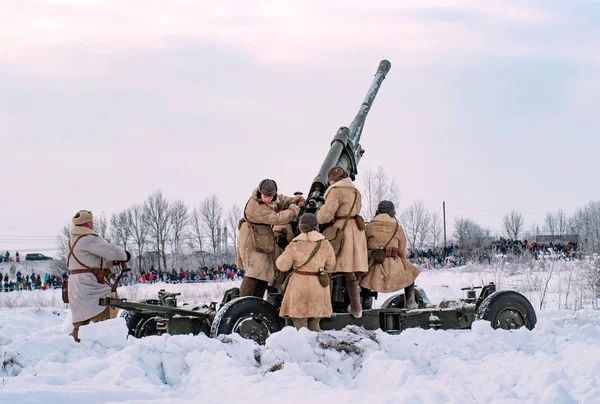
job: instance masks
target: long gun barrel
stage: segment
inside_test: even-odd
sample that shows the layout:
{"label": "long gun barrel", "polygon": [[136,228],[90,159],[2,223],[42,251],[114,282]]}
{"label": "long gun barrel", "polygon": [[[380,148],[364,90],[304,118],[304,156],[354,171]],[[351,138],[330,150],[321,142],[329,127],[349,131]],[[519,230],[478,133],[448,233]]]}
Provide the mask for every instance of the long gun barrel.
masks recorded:
{"label": "long gun barrel", "polygon": [[367,116],[380,87],[387,74],[391,68],[391,62],[384,60],[380,62],[373,81],[361,106],[356,116],[348,127],[340,127],[332,141],[329,151],[319,171],[312,184],[307,202],[307,211],[315,212],[324,202],[324,194],[329,185],[327,175],[328,171],[335,166],[339,166],[345,169],[353,180],[358,172],[357,167],[359,162],[365,151],[359,143]]}

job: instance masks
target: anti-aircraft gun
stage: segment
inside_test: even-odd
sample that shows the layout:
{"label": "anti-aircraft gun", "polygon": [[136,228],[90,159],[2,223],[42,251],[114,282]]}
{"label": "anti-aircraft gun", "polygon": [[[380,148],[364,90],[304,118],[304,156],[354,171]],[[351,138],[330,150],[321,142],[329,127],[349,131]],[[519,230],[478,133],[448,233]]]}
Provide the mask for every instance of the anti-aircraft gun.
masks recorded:
{"label": "anti-aircraft gun", "polygon": [[384,60],[380,62],[372,84],[356,116],[348,127],[340,127],[332,141],[330,148],[324,160],[320,169],[311,186],[307,200],[307,206],[306,211],[313,213],[317,211],[324,202],[324,194],[329,185],[328,183],[327,174],[330,169],[335,166],[340,166],[348,173],[353,181],[358,173],[358,164],[365,151],[360,144],[360,140],[367,116],[384,79],[391,68],[391,62]]}
{"label": "anti-aircraft gun", "polygon": [[[329,186],[327,175],[330,169],[336,166],[342,167],[354,182],[358,173],[358,165],[365,151],[360,144],[361,135],[368,115],[379,90],[391,67],[391,63],[383,59],[379,64],[372,83],[355,117],[348,127],[344,126],[339,128],[331,143],[327,154],[316,176],[313,181],[308,195],[306,207],[301,211],[314,213],[324,204],[326,191]],[[332,302],[334,310],[344,312],[348,306],[349,300],[345,286],[345,282],[342,277],[335,277],[332,281]],[[361,296],[363,307],[371,308],[373,298],[377,297],[377,293],[362,289]],[[269,292],[268,300],[272,303],[279,304],[283,297],[273,292]],[[277,285],[285,281],[292,274],[288,272],[277,276],[275,284]],[[298,235],[297,220],[292,223],[294,235]],[[320,230],[324,230],[327,225],[323,225]]]}
{"label": "anti-aircraft gun", "polygon": [[[493,328],[514,329],[524,327],[532,329],[537,321],[535,311],[527,298],[517,292],[505,290],[497,291],[495,283],[465,288],[467,297],[454,300],[445,300],[436,306],[431,304],[423,288],[415,287],[418,309],[410,310],[404,309],[404,294],[399,293],[390,297],[377,309],[372,309],[365,304],[365,300],[373,297],[368,293],[361,293],[363,300],[363,316],[357,319],[346,312],[347,303],[343,277],[334,277],[332,284],[332,305],[335,311],[331,318],[321,320],[320,328],[324,330],[341,329],[348,325],[357,325],[369,330],[380,329],[391,334],[395,334],[412,327],[440,329],[469,329],[476,319],[488,320]],[[288,321],[279,317],[279,299],[265,300],[255,297],[239,297],[239,288],[232,288],[225,293],[220,304],[213,302],[209,305],[197,306],[178,306],[176,297],[179,293],[171,293],[161,290],[157,300],[148,300],[140,302],[129,302],[125,299],[104,298],[99,300],[101,305],[123,309],[122,315],[126,321],[131,335],[138,337],[167,333],[172,334],[203,333],[212,337],[234,333],[263,344],[269,335],[282,329]],[[380,62],[372,84],[356,116],[349,127],[341,127],[337,132],[321,167],[310,188],[305,211],[315,212],[324,204],[324,195],[328,186],[327,173],[334,166],[342,166],[353,180],[356,176],[358,164],[364,153],[360,140],[366,118],[381,85],[391,67],[391,63],[385,60]],[[481,289],[478,297],[475,289]]]}

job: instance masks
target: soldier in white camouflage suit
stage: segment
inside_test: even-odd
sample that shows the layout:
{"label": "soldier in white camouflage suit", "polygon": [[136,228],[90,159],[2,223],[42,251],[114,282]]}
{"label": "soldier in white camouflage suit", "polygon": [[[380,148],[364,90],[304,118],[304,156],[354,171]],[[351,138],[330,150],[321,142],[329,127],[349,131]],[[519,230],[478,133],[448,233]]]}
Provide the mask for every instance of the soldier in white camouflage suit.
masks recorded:
{"label": "soldier in white camouflage suit", "polygon": [[81,326],[94,322],[104,321],[111,318],[110,307],[99,306],[99,298],[111,297],[111,286],[108,281],[114,260],[120,262],[124,265],[131,257],[129,253],[122,248],[108,242],[94,232],[93,217],[91,211],[81,210],[73,218],[73,226],[70,231],[70,238],[66,253],[67,261],[67,267],[69,271],[68,296],[74,328],[71,335],[79,343],[78,333]]}

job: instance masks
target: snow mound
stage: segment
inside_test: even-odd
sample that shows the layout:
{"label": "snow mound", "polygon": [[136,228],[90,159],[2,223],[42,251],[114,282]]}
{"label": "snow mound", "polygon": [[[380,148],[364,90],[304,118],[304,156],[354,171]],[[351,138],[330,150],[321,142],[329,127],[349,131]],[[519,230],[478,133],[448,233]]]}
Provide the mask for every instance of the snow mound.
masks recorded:
{"label": "snow mound", "polygon": [[597,403],[600,396],[600,313],[593,311],[576,312],[554,311],[540,316],[539,327],[533,330],[492,330],[487,322],[477,322],[473,330],[453,331],[410,329],[396,336],[349,326],[343,330],[318,333],[288,327],[269,337],[264,347],[234,335],[212,339],[205,336],[161,336],[123,339],[125,332],[122,318],[82,327],[86,339],[79,345],[65,331],[65,311],[29,310],[3,310],[3,342],[0,352],[4,364],[0,373],[0,402],[39,403],[154,403],[193,402],[212,403],[235,402],[248,403],[309,401],[313,403],[416,402],[422,403],[469,402]]}
{"label": "snow mound", "polygon": [[97,343],[105,347],[109,348],[113,347],[117,348],[121,348],[126,345],[128,333],[128,329],[124,318],[117,318],[97,323],[92,323],[88,325],[80,327],[79,333],[79,337],[82,342],[86,342]]}

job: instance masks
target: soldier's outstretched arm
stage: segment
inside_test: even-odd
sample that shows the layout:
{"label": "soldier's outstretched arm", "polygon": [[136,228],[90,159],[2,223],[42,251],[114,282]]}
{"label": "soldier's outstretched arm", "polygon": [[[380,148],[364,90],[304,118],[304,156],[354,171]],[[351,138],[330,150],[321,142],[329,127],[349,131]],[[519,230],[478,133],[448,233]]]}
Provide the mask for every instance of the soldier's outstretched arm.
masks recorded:
{"label": "soldier's outstretched arm", "polygon": [[276,225],[285,225],[289,223],[298,215],[300,210],[298,206],[292,203],[288,209],[278,212],[273,211],[273,210],[266,207],[259,212],[252,213],[248,212],[247,216],[250,222],[265,224]]}
{"label": "soldier's outstretched arm", "polygon": [[124,249],[116,245],[110,243],[100,237],[86,237],[86,243],[81,247],[88,251],[105,259],[111,261],[127,261],[127,255]]}
{"label": "soldier's outstretched arm", "polygon": [[286,196],[281,194],[278,194],[278,197],[283,205],[287,207],[288,206],[292,204],[297,204],[299,198],[295,196],[293,197]]}

